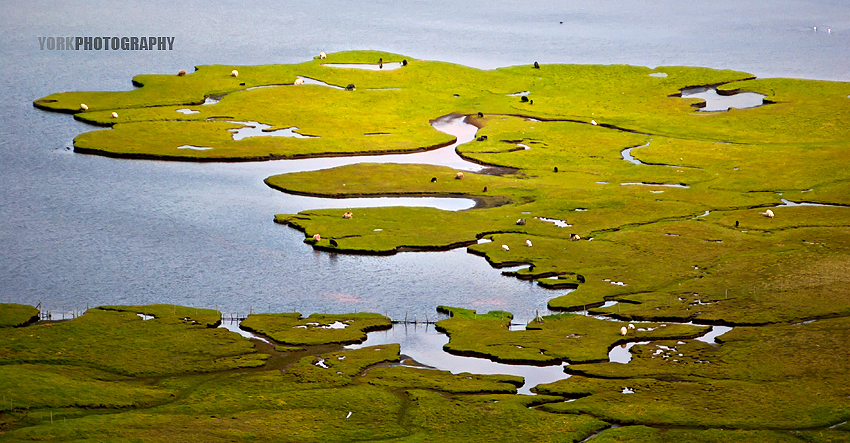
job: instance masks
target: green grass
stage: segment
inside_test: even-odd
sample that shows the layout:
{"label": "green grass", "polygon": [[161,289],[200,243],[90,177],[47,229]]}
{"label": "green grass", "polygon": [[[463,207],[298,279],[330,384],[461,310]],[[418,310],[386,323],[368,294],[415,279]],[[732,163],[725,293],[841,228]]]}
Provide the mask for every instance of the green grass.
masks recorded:
{"label": "green grass", "polygon": [[588,316],[568,314],[542,317],[542,322],[529,323],[526,330],[508,331],[511,315],[498,310],[479,316],[473,311],[440,306],[439,310],[452,314],[451,318],[437,322],[436,327],[447,334],[451,339],[443,348],[451,353],[484,357],[504,363],[541,364],[557,364],[563,361],[574,363],[608,361],[608,351],[616,345],[628,341],[636,341],[673,338],[693,338],[707,331],[709,327],[658,323],[635,323],[636,328],[649,329],[645,331],[632,330],[625,338],[621,333],[622,323],[601,320]]}
{"label": "green grass", "polygon": [[32,306],[16,304],[0,304],[0,328],[14,327],[23,325],[38,319],[39,310]]}
{"label": "green grass", "polygon": [[[256,354],[253,345],[228,330],[208,327],[204,324],[220,314],[210,310],[198,310],[200,322],[193,320],[195,309],[162,305],[125,307],[120,310],[102,309],[91,309],[77,319],[55,323],[40,323],[29,327],[7,330],[0,345],[0,365],[21,364],[40,364],[81,366],[125,376],[156,376],[195,372],[204,372],[262,365],[266,356]],[[135,313],[144,311],[160,316],[152,320],[144,321]]]}
{"label": "green grass", "polygon": [[252,314],[239,325],[244,329],[270,337],[277,342],[292,345],[315,345],[335,343],[347,344],[364,342],[367,332],[391,328],[391,321],[382,315],[371,313],[341,314],[313,314],[306,318],[297,313],[284,313],[282,314]]}

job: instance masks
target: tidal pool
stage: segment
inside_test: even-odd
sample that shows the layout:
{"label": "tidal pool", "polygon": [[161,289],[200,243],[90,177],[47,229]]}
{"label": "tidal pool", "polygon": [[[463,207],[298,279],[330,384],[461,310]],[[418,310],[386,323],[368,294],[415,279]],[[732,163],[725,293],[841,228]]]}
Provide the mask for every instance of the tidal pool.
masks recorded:
{"label": "tidal pool", "polygon": [[707,87],[699,87],[683,89],[681,95],[682,98],[698,98],[704,100],[704,106],[699,107],[701,112],[714,112],[727,111],[731,108],[736,108],[740,109],[756,107],[764,104],[764,100],[765,95],[753,92],[718,93],[716,87]]}
{"label": "tidal pool", "polygon": [[467,372],[477,374],[504,374],[521,376],[525,378],[525,384],[517,390],[519,394],[532,395],[530,388],[543,383],[549,383],[570,377],[563,371],[566,364],[547,366],[513,365],[498,363],[483,358],[456,356],[443,351],[443,347],[449,340],[448,336],[435,330],[434,325],[405,325],[395,324],[391,330],[378,331],[369,333],[366,341],[361,344],[345,346],[348,350],[370,346],[394,343],[401,343],[401,354],[410,357],[418,363],[436,369],[449,371],[455,373]]}
{"label": "tidal pool", "polygon": [[250,339],[254,339],[262,341],[266,343],[274,345],[274,343],[268,339],[264,337],[256,335],[248,331],[246,331],[240,328],[241,321],[233,320],[226,319],[222,317],[220,325],[218,327],[234,332],[246,338]]}
{"label": "tidal pool", "polygon": [[295,132],[298,128],[293,126],[293,127],[284,128],[271,131],[267,130],[274,126],[254,121],[226,121],[230,123],[245,125],[240,128],[229,129],[234,140],[241,140],[248,137],[273,136],[280,137],[307,138],[318,138],[318,136],[306,135]]}
{"label": "tidal pool", "polygon": [[707,333],[700,337],[696,338],[696,340],[711,344],[717,344],[715,339],[720,336],[732,330],[732,327],[724,326],[712,326],[712,329]]}

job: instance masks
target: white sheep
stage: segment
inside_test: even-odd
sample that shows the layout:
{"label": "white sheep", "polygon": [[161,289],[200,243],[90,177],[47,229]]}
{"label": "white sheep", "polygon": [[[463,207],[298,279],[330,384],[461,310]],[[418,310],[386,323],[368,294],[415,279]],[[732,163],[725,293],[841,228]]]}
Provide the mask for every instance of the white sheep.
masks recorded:
{"label": "white sheep", "polygon": [[635,329],[635,325],[631,323],[629,324],[628,325],[628,329],[633,330]]}
{"label": "white sheep", "polygon": [[321,59],[326,59],[327,57],[326,53],[324,52],[320,52],[319,57]]}
{"label": "white sheep", "polygon": [[571,234],[570,239],[574,241],[580,240],[582,238],[577,234]]}
{"label": "white sheep", "polygon": [[187,70],[180,70],[177,75],[180,76],[185,76],[187,72],[185,71]]}
{"label": "white sheep", "polygon": [[510,249],[508,245],[503,244],[501,247],[503,251],[509,251]]}
{"label": "white sheep", "polygon": [[87,111],[88,110],[88,106],[86,104],[82,103],[81,105],[80,103],[80,109],[84,111]]}
{"label": "white sheep", "polygon": [[596,121],[595,120],[591,120],[591,124],[595,126],[598,125]]}
{"label": "white sheep", "polygon": [[313,240],[317,241],[317,242],[321,240],[321,238],[320,234],[316,233],[318,234],[314,234],[313,239]]}
{"label": "white sheep", "polygon": [[353,213],[349,211],[344,213],[343,216],[344,219],[352,219],[353,217]]}
{"label": "white sheep", "polygon": [[231,74],[229,74],[233,77],[237,77],[238,75],[238,71],[236,70],[232,70]]}
{"label": "white sheep", "polygon": [[774,214],[772,210],[771,209],[767,209],[765,213],[766,216],[770,218],[774,218]]}
{"label": "white sheep", "polygon": [[294,85],[302,85],[304,82],[305,81],[301,78],[298,78],[294,81]]}
{"label": "white sheep", "polygon": [[628,332],[628,329],[624,326],[622,326],[620,331],[621,335],[626,336]]}
{"label": "white sheep", "polygon": [[528,247],[532,247],[532,243],[530,239],[529,241],[527,238],[526,243],[526,244]]}
{"label": "white sheep", "polygon": [[463,179],[464,175],[463,172],[457,172],[456,176],[454,177],[457,179]]}
{"label": "white sheep", "polygon": [[118,118],[118,116],[117,112],[112,112],[111,114],[111,118],[116,119]]}

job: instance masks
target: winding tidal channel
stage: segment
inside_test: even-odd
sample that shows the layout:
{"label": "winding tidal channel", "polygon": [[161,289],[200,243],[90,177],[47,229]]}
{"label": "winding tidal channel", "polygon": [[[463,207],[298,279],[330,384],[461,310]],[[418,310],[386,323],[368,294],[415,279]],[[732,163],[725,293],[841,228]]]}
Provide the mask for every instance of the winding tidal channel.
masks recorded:
{"label": "winding tidal channel", "polygon": [[[505,374],[521,376],[525,379],[524,385],[517,391],[521,394],[532,395],[531,388],[543,383],[550,383],[571,376],[563,370],[569,363],[546,366],[507,364],[499,363],[483,358],[453,355],[444,351],[443,346],[450,340],[446,335],[436,330],[432,324],[395,324],[392,329],[369,333],[366,341],[362,344],[345,346],[351,349],[397,342],[401,345],[402,363],[449,371],[453,373],[468,372],[480,374]],[[442,165],[465,171],[480,172],[486,167],[465,160],[456,153],[457,146],[475,140],[477,127],[466,122],[466,116],[451,114],[432,120],[433,128],[456,137],[455,143],[439,149],[411,154],[367,156],[344,158],[295,160],[284,161],[290,172],[327,168],[326,160],[336,166],[347,164],[375,162],[392,163],[408,163]],[[462,210],[474,207],[474,200],[459,198],[368,198],[344,199],[344,207],[387,206],[428,206],[446,210]],[[634,345],[650,343],[642,341],[634,341],[613,347],[609,353],[609,361],[626,364],[631,360],[630,350]],[[241,330],[236,322],[231,322],[224,320],[221,326],[249,338],[269,342],[266,338]],[[716,336],[726,332],[732,328],[716,327],[697,340],[713,343]],[[329,207],[333,199],[311,198],[306,202],[309,207]],[[511,329],[524,329],[524,324],[532,318],[529,310],[527,320],[523,319],[523,312],[514,312],[517,317]],[[624,151],[624,160],[639,164],[628,155],[629,148]],[[609,317],[597,316],[600,321],[618,321]]]}

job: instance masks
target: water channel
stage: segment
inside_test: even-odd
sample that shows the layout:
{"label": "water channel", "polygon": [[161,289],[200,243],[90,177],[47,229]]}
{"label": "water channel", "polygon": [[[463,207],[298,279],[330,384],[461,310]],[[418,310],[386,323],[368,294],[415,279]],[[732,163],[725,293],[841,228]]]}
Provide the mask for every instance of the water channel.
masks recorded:
{"label": "water channel", "polygon": [[[641,4],[570,2],[524,4],[520,10],[511,2],[460,2],[387,4],[366,2],[353,9],[348,2],[322,0],[305,9],[261,1],[247,8],[230,3],[182,2],[119,5],[102,0],[89,2],[84,13],[77,4],[36,0],[25,5],[7,1],[0,6],[0,50],[4,60],[0,90],[6,106],[0,108],[0,221],[0,301],[35,305],[40,301],[53,311],[80,312],[86,305],[170,303],[203,307],[219,306],[222,311],[322,312],[374,311],[398,317],[409,311],[422,317],[438,304],[512,311],[522,320],[537,310],[546,314],[546,302],[564,291],[547,291],[530,282],[504,277],[480,258],[459,250],[371,257],[318,253],[302,242],[303,233],[272,223],[273,215],[315,208],[413,204],[412,200],[332,200],[286,195],[266,187],[261,180],[273,174],[329,168],[352,161],[341,158],[237,164],[199,164],[122,160],[75,154],[69,149],[76,135],[94,129],[65,115],[34,110],[31,100],[62,90],[131,90],[131,77],[144,73],[173,73],[196,65],[299,63],[323,51],[376,49],[486,69],[531,63],[626,64],[645,66],[683,65],[742,70],[759,75],[848,81],[850,65],[843,36],[850,27],[844,5],[760,0],[748,3],[749,15],[729,16],[738,3],[726,0],[700,5],[699,12],[686,3],[671,3],[662,8],[644,8]],[[39,51],[36,35],[115,35],[116,29],[129,34],[177,36],[174,51]],[[466,171],[480,171],[480,166],[463,162],[449,149],[406,155],[355,160],[442,164]],[[469,206],[469,200],[425,203],[455,211]],[[418,333],[394,334],[413,348]],[[828,23],[833,33],[810,33],[811,26]]]}

